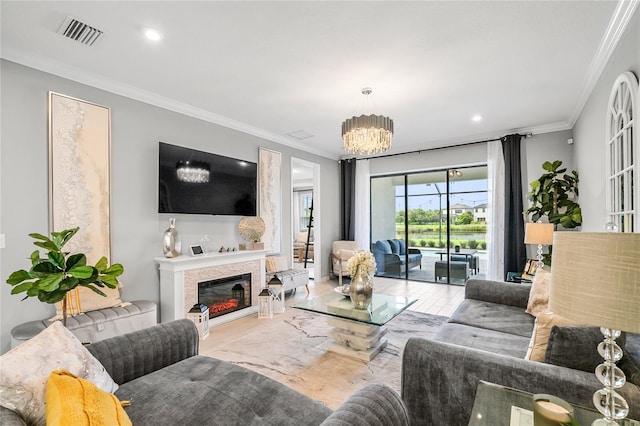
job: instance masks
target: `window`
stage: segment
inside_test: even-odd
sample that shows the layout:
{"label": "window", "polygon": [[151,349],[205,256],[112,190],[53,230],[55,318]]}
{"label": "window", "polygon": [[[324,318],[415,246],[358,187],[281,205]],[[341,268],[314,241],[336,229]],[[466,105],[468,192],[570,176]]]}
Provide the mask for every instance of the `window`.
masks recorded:
{"label": "window", "polygon": [[636,106],[636,97],[638,93],[638,83],[634,74],[630,72],[625,72],[618,77],[611,91],[607,112],[606,130],[607,134],[606,171],[607,175],[606,194],[609,220],[617,224],[620,232],[633,232],[638,229],[638,215],[636,207],[639,187],[635,181],[638,171],[637,148],[633,131]]}

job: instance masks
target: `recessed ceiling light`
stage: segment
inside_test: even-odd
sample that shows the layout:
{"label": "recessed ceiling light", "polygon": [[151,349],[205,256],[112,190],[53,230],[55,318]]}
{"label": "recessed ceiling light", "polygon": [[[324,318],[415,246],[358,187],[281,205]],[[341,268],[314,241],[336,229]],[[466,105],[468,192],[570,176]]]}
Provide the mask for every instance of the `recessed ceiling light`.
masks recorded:
{"label": "recessed ceiling light", "polygon": [[477,122],[483,121],[482,120],[483,117],[480,115],[475,115],[472,117],[472,121]]}
{"label": "recessed ceiling light", "polygon": [[146,38],[152,41],[158,41],[162,39],[163,37],[161,33],[154,29],[148,28],[144,30],[144,34]]}

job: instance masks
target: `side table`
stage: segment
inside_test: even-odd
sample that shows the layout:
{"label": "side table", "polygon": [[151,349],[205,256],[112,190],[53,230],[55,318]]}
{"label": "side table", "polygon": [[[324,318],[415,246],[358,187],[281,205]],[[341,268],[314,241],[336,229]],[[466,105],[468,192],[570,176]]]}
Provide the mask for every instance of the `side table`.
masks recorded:
{"label": "side table", "polygon": [[[477,388],[469,426],[533,426],[533,394],[488,382],[480,381]],[[574,411],[574,417],[580,425],[590,425],[593,421],[603,416],[593,408],[588,408],[572,404]],[[617,423],[622,426],[640,426],[640,422],[629,419],[623,419]]]}

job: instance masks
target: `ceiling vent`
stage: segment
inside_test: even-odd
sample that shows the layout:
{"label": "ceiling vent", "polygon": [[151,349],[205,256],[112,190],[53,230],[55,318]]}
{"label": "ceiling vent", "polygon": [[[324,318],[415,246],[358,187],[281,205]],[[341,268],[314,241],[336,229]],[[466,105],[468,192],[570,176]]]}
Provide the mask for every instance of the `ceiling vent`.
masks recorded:
{"label": "ceiling vent", "polygon": [[67,16],[59,28],[57,33],[62,35],[72,40],[76,41],[85,45],[92,46],[96,41],[102,37],[103,33],[102,31],[77,20],[77,19]]}

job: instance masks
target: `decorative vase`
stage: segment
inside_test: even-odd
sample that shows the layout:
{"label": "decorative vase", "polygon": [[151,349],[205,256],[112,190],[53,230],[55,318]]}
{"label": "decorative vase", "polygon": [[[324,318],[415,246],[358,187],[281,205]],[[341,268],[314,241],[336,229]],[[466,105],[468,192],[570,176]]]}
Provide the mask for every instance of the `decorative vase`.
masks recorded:
{"label": "decorative vase", "polygon": [[181,247],[181,243],[180,238],[176,229],[175,228],[175,218],[169,218],[169,228],[164,232],[163,237],[163,251],[164,255],[168,258],[172,258],[180,255]]}
{"label": "decorative vase", "polygon": [[368,274],[361,272],[360,268],[358,268],[355,276],[351,277],[350,290],[350,299],[355,309],[366,310],[370,306],[372,298],[373,288],[373,282],[371,276]]}

